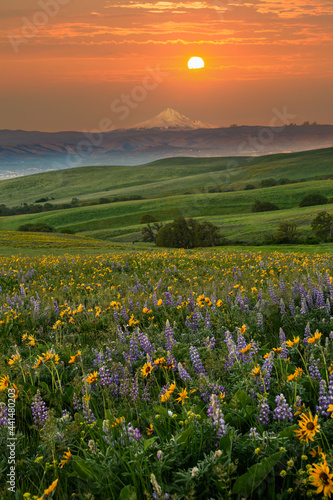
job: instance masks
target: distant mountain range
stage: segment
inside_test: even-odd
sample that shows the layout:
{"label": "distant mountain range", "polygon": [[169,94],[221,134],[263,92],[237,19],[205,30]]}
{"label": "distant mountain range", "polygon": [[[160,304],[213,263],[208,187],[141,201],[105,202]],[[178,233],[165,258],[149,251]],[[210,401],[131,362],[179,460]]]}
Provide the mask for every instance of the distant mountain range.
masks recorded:
{"label": "distant mountain range", "polygon": [[0,130],[0,179],[32,174],[52,170],[56,170],[82,166],[105,165],[137,165],[168,157],[180,157],[257,156],[275,153],[302,151],[329,147],[333,147],[333,125],[289,125],[276,130],[260,126],[237,126],[221,128],[191,119],[168,107],[155,117],[128,129],[120,129],[100,134],[92,134],[81,132],[61,132],[53,133],[4,130]]}

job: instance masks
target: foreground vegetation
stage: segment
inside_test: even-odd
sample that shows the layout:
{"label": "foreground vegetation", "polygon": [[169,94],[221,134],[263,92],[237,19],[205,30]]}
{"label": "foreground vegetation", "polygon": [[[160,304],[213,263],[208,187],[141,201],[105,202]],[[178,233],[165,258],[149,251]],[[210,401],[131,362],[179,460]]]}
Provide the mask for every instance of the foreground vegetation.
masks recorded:
{"label": "foreground vegetation", "polygon": [[[16,498],[31,498],[160,499],[255,498],[290,499],[330,496],[333,491],[332,471],[333,463],[333,380],[332,317],[333,295],[332,256],[315,254],[205,251],[187,252],[181,250],[106,253],[93,256],[2,257],[0,263],[1,308],[0,399],[0,498],[13,498],[7,484],[9,423],[8,393],[16,396]],[[38,237],[53,238],[57,236],[46,234]]]}

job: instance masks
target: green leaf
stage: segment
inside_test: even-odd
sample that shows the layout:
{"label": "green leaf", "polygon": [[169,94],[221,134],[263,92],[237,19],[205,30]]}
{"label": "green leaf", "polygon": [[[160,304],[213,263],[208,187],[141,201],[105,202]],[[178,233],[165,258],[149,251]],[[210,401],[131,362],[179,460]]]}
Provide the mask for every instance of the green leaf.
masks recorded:
{"label": "green leaf", "polygon": [[122,489],[120,493],[119,500],[137,500],[137,496],[134,487],[131,485],[127,485]]}
{"label": "green leaf", "polygon": [[39,382],[39,387],[43,388],[44,389],[49,393],[50,391],[50,386],[44,382]]}
{"label": "green leaf", "polygon": [[277,463],[279,462],[285,452],[281,451],[263,459],[260,463],[256,464],[249,468],[247,473],[244,474],[237,479],[232,490],[232,494],[240,494],[243,496],[250,496],[258,487],[264,480]]}
{"label": "green leaf", "polygon": [[249,405],[253,402],[252,400],[243,390],[239,389],[236,393],[231,400],[230,404],[234,406],[239,406],[239,402],[241,406],[243,406]]}
{"label": "green leaf", "polygon": [[294,432],[298,427],[298,425],[296,424],[291,426],[290,426],[283,430],[278,434],[278,437],[284,438],[291,438],[295,436],[294,433]]}
{"label": "green leaf", "polygon": [[233,440],[233,436],[232,432],[229,432],[227,435],[223,436],[220,440],[219,448],[224,451],[224,452],[230,460],[231,459],[232,445]]}
{"label": "green leaf", "polygon": [[146,440],[145,439],[144,446],[144,451],[146,451],[150,446],[152,444],[159,438],[155,436],[155,437],[150,438]]}
{"label": "green leaf", "polygon": [[155,412],[162,415],[166,417],[168,417],[168,410],[165,408],[161,406],[157,405],[156,404],[153,408]]}
{"label": "green leaf", "polygon": [[177,436],[177,443],[180,445],[185,446],[190,436],[191,434],[192,436],[192,429],[193,428],[189,427],[187,429]]}

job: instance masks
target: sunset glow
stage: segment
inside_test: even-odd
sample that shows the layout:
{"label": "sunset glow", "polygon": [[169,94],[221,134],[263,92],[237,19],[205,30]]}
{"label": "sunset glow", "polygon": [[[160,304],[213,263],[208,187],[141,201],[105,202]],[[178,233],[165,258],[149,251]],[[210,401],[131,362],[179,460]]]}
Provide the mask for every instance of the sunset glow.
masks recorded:
{"label": "sunset glow", "polygon": [[[286,106],[299,122],[307,120],[325,123],[332,121],[333,105],[330,97],[333,84],[333,68],[330,63],[333,55],[333,4],[326,0],[295,0],[292,4],[286,0],[252,0],[248,2],[201,0],[190,1],[128,0],[119,3],[106,0],[64,1],[58,2],[53,13],[46,13],[34,0],[15,0],[15,8],[2,1],[0,8],[0,52],[1,74],[0,87],[3,105],[0,118],[0,128],[17,128],[51,130],[95,128],[101,119],[107,117],[113,100],[129,93],[147,78],[147,68],[159,69],[164,75],[142,105],[133,108],[125,126],[146,120],[168,105],[187,114],[193,112],[193,100],[198,103],[195,114],[204,121],[226,125],[236,122],[245,124],[268,123],[272,116],[272,108]],[[188,71],[187,62],[198,50],[205,63],[205,71]],[[124,126],[114,114],[112,118],[118,126]]]}

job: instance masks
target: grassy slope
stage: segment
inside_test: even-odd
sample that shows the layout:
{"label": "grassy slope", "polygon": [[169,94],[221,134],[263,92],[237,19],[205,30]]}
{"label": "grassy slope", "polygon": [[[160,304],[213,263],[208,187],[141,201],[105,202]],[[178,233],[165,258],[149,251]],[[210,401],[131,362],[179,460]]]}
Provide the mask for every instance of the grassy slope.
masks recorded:
{"label": "grassy slope", "polygon": [[[79,232],[98,238],[109,240],[119,235],[140,231],[139,221],[142,214],[148,212],[156,214],[160,220],[167,221],[179,215],[208,219],[222,226],[225,234],[234,238],[240,237],[250,240],[257,236],[276,228],[282,220],[295,220],[308,227],[316,212],[324,210],[333,211],[333,205],[303,208],[297,207],[300,200],[309,192],[323,193],[329,196],[333,196],[333,181],[313,181],[293,185],[279,186],[251,191],[239,191],[227,193],[207,194],[200,194],[124,202],[36,214],[8,217],[0,219],[0,230],[16,230],[20,224],[30,222],[45,222],[59,229],[67,227]],[[282,210],[267,213],[251,214],[251,207],[255,199],[269,200],[279,205]]]}
{"label": "grassy slope", "polygon": [[1,203],[11,206],[26,202],[30,203],[41,197],[54,197],[56,202],[69,202],[73,196],[83,199],[94,199],[105,196],[139,194],[145,197],[168,196],[184,193],[189,189],[206,188],[218,185],[224,187],[233,185],[241,189],[247,182],[258,182],[263,179],[271,177],[278,178],[288,178],[294,180],[314,178],[318,175],[323,176],[333,174],[332,169],[333,148],[298,153],[272,155],[261,157],[249,158],[173,158],[158,161],[137,167],[84,167],[40,174],[8,180],[0,182]]}
{"label": "grassy slope", "polygon": [[[333,149],[328,149],[285,155],[273,155],[259,158],[245,159],[234,159],[235,164],[230,165],[230,159],[205,159],[177,158],[155,162],[141,167],[93,167],[95,171],[87,167],[59,172],[53,172],[0,182],[0,192],[14,195],[18,198],[28,193],[34,199],[38,196],[48,196],[52,188],[63,196],[66,192],[84,198],[91,189],[104,188],[112,181],[117,188],[111,194],[134,194],[141,194],[152,197],[144,200],[123,202],[28,215],[0,218],[0,230],[11,231],[16,230],[20,224],[31,222],[45,222],[59,229],[70,228],[82,234],[110,241],[117,239],[125,240],[135,239],[143,228],[139,224],[141,215],[148,212],[155,214],[161,221],[168,221],[179,215],[207,219],[221,226],[226,236],[247,241],[253,241],[275,230],[281,220],[290,220],[298,222],[305,230],[309,229],[310,223],[316,213],[323,210],[333,211],[333,205],[299,209],[298,204],[305,195],[312,191],[333,197],[333,180],[317,180],[262,189],[209,194],[199,190],[187,195],[177,193],[186,191],[189,187],[205,187],[232,181],[241,184],[270,177],[296,179],[333,174],[332,155]],[[271,201],[281,207],[280,211],[256,214],[251,214],[251,208],[255,199]]]}

